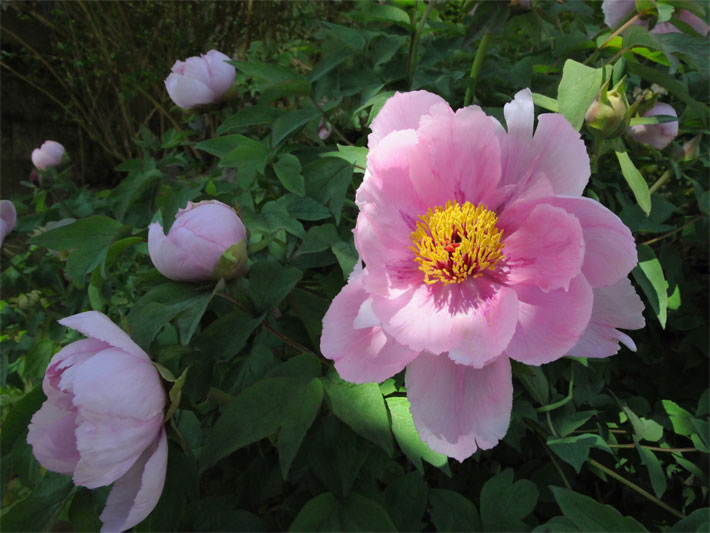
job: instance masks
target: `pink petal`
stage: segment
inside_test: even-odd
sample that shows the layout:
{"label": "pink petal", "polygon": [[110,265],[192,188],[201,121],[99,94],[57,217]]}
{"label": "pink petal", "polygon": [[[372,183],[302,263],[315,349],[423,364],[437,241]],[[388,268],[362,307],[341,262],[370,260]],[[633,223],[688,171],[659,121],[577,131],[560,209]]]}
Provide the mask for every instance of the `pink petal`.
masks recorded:
{"label": "pink petal", "polygon": [[63,409],[69,411],[74,409],[73,400],[73,383],[75,374],[80,365],[97,353],[109,347],[107,343],[94,338],[79,340],[66,346],[53,356],[47,369],[43,381],[43,390],[49,401]]}
{"label": "pink petal", "polygon": [[172,73],[166,78],[165,83],[166,89],[170,97],[176,105],[186,110],[199,105],[212,103],[214,97],[211,91],[207,85],[201,81],[182,75]]}
{"label": "pink petal", "polygon": [[628,19],[632,12],[635,11],[635,0],[604,0],[602,4],[602,9],[604,13],[604,23],[611,28],[615,28],[620,25],[620,23]]}
{"label": "pink petal", "polygon": [[110,345],[121,349],[127,353],[150,363],[150,359],[144,351],[136,344],[131,339],[125,332],[116,325],[105,315],[96,311],[88,311],[64,318],[58,321],[60,324],[80,332],[86,336],[91,338],[95,338],[105,342]]}
{"label": "pink petal", "polygon": [[[637,142],[647,144],[659,150],[661,150],[670,144],[677,135],[679,126],[678,121],[655,124],[647,124],[631,126],[628,130],[631,137]],[[644,117],[648,117],[660,115],[668,115],[677,117],[677,114],[673,107],[665,103],[655,103],[653,108],[643,114]]]}
{"label": "pink petal", "polygon": [[41,148],[46,154],[52,158],[56,166],[60,163],[65,152],[65,149],[63,145],[55,141],[47,140],[42,144]]}
{"label": "pink petal", "polygon": [[75,484],[93,488],[110,484],[115,481],[127,472],[143,452],[153,441],[161,430],[163,416],[162,412],[149,420],[103,414],[80,408],[77,416],[76,441],[80,459],[74,471],[73,480]]}
{"label": "pink petal", "polygon": [[162,412],[167,399],[157,371],[149,360],[136,359],[120,349],[109,348],[95,355],[81,364],[76,371],[73,382],[74,405],[79,408],[84,408],[107,416],[126,417],[141,421],[151,419]]}
{"label": "pink petal", "polygon": [[363,288],[362,275],[352,276],[350,281],[333,300],[329,309],[323,319],[323,329],[321,339],[321,351],[324,356],[335,361],[335,367],[342,378],[355,383],[380,382],[401,371],[418,354],[398,344],[378,326],[358,327],[355,323],[363,304],[369,301],[369,296]]}
{"label": "pink petal", "polygon": [[210,76],[210,81],[209,85],[214,95],[215,99],[220,99],[225,92],[230,89],[236,78],[236,72],[235,67],[225,61],[232,60],[228,56],[216,50],[211,50],[201,57],[207,63]]}
{"label": "pink petal", "polygon": [[401,344],[416,352],[427,351],[431,353],[449,352],[449,357],[457,362],[479,368],[485,365],[502,352],[512,338],[517,320],[518,304],[515,290],[492,282],[483,277],[467,280],[461,284],[441,285],[416,285],[395,298],[373,296],[373,309],[382,323],[383,329]]}
{"label": "pink petal", "polygon": [[615,328],[634,329],[644,328],[645,322],[642,313],[645,306],[631,284],[628,278],[624,278],[613,286],[594,288],[594,302],[590,324],[579,341],[570,351],[570,355],[581,357],[607,357],[619,352],[619,340],[635,352],[636,347],[632,339]]}
{"label": "pink petal", "polygon": [[111,532],[124,531],[131,528],[139,523],[147,517],[157,504],[164,486],[168,455],[168,447],[165,431],[161,429],[160,433],[152,445],[145,450],[131,468],[120,478],[115,482],[107,500],[106,505],[100,517],[103,524],[101,531]]}
{"label": "pink petal", "polygon": [[590,167],[585,145],[579,134],[561,114],[543,114],[538,117],[538,128],[532,136],[533,116],[532,92],[527,88],[516,93],[514,100],[505,106],[504,110],[508,129],[508,134],[498,132],[501,145],[501,173],[500,190],[496,196],[509,202],[523,198],[530,198],[551,193],[560,194],[580,195],[586,185],[590,175]]}
{"label": "pink petal", "polygon": [[[678,19],[687,24],[695,31],[705,38],[708,34],[710,27],[700,18],[686,10],[682,9],[678,11]],[[676,33],[680,33],[683,31],[674,25],[672,21],[661,23],[656,25],[651,32],[655,34]]]}
{"label": "pink petal", "polygon": [[577,343],[590,322],[593,302],[593,291],[582,274],[572,280],[569,285],[569,290],[558,289],[550,292],[544,292],[534,287],[524,286],[516,286],[519,303],[519,311],[518,324],[514,335],[505,352],[510,357],[525,364],[538,365],[550,362],[566,355]]}
{"label": "pink petal", "polygon": [[499,357],[490,364],[480,369],[454,363],[444,354],[437,356],[424,353],[407,366],[405,381],[415,425],[420,436],[433,450],[462,461],[474,453],[478,448],[485,449],[493,448],[505,434],[509,424],[512,405],[512,378],[509,360],[506,356]]}
{"label": "pink petal", "polygon": [[150,258],[157,270],[167,278],[177,281],[192,281],[206,279],[210,279],[214,265],[211,270],[195,263],[186,250],[177,247],[164,233],[162,227],[157,221],[149,225],[148,244]]}
{"label": "pink petal", "polygon": [[500,178],[500,148],[494,123],[479,107],[473,106],[459,110],[454,114],[446,104],[437,104],[430,109],[430,114],[422,117],[417,134],[420,141],[410,158],[412,182],[420,197],[424,199],[429,207],[445,206],[448,201],[469,202],[475,205],[486,203],[493,194]]}
{"label": "pink petal", "polygon": [[622,222],[620,218],[597,201],[582,197],[573,198],[565,197],[545,198],[544,202],[564,209],[578,219],[582,227],[585,246],[585,255],[582,272],[593,287],[609,286],[626,277],[638,262],[634,239],[628,227]]}
{"label": "pink petal", "polygon": [[387,100],[371,124],[371,133],[368,138],[368,147],[372,150],[385,136],[394,131],[409,129],[416,129],[419,125],[420,118],[428,113],[429,109],[435,104],[446,103],[441,97],[435,94],[423,90],[402,93],[398,92]]}
{"label": "pink petal", "polygon": [[16,210],[13,203],[8,200],[0,200],[0,246],[9,232],[11,232],[16,223],[17,217]]}
{"label": "pink petal", "polygon": [[33,448],[33,454],[40,464],[49,470],[65,474],[71,474],[79,461],[79,454],[77,450],[75,433],[76,421],[76,412],[63,410],[53,404],[49,401],[45,401],[42,406],[33,416],[29,425],[27,441]]}
{"label": "pink petal", "polygon": [[579,274],[584,258],[585,249],[582,228],[578,220],[563,209],[545,204],[538,204],[521,223],[519,227],[503,239],[506,265],[511,269],[506,281],[513,284],[533,284],[545,291],[561,288],[567,289],[570,281]]}

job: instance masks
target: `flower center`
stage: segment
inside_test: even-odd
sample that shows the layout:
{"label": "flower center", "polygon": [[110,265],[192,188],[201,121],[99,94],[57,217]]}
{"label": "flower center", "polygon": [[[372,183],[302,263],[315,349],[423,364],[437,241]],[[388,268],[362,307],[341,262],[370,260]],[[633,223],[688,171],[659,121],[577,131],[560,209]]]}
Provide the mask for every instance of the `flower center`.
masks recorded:
{"label": "flower center", "polygon": [[482,204],[475,206],[468,201],[461,205],[456,202],[448,201],[445,207],[438,207],[428,210],[426,215],[421,215],[416,230],[409,236],[415,246],[410,247],[417,255],[415,261],[419,263],[419,269],[425,273],[425,283],[432,284],[440,281],[445,284],[460,283],[470,277],[480,277],[486,269],[494,270],[497,263],[505,256],[500,252],[504,245],[500,240],[503,232],[496,227],[497,217],[493,211],[489,210]]}

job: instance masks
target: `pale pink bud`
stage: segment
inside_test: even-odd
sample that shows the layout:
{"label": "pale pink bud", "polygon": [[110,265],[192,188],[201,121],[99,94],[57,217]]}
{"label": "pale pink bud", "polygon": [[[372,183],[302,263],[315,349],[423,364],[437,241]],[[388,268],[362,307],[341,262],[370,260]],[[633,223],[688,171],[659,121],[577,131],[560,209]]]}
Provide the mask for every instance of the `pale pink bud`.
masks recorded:
{"label": "pale pink bud", "polygon": [[149,227],[148,244],[150,257],[154,265],[165,277],[177,281],[195,281],[220,278],[231,279],[244,271],[247,257],[246,228],[234,209],[216,200],[194,203],[189,201],[187,207],[178,211],[174,222],[166,236],[160,223],[154,222]]}
{"label": "pale pink bud", "polygon": [[42,144],[40,148],[34,149],[31,156],[32,161],[36,168],[43,171],[50,167],[54,167],[60,165],[66,149],[59,143],[51,140],[47,140]]}
{"label": "pale pink bud", "polygon": [[235,67],[225,62],[231,60],[227,55],[215,50],[211,50],[205,54],[198,57],[191,57],[183,61],[177,60],[172,68],[172,72],[164,81],[168,94],[176,105],[186,110],[199,105],[209,104],[219,102],[224,94],[232,85],[236,76]]}
{"label": "pale pink bud", "polygon": [[[646,124],[631,126],[628,130],[629,135],[637,142],[650,145],[659,150],[668,146],[678,133],[678,121],[673,121],[657,124]],[[665,103],[656,103],[653,108],[642,115],[645,117],[664,115],[669,115],[677,117],[676,111],[669,105]]]}
{"label": "pale pink bud", "polygon": [[157,371],[147,354],[105,315],[95,311],[89,311],[62,319],[58,322],[89,337],[67,345],[52,358],[43,380],[43,390],[47,398],[30,422],[27,440],[40,464],[49,470],[72,475],[74,484],[94,488],[114,483],[100,518],[103,523],[102,531],[125,531],[140,522],[155,508],[163,488],[167,464],[167,441],[163,425],[166,396]]}
{"label": "pale pink bud", "polygon": [[322,118],[321,120],[318,127],[318,135],[321,140],[326,140],[330,135],[332,130],[332,126],[328,124],[327,126],[326,123]]}
{"label": "pale pink bud", "polygon": [[0,200],[0,245],[1,247],[6,236],[11,232],[15,225],[17,217],[15,208],[11,201],[7,200]]}

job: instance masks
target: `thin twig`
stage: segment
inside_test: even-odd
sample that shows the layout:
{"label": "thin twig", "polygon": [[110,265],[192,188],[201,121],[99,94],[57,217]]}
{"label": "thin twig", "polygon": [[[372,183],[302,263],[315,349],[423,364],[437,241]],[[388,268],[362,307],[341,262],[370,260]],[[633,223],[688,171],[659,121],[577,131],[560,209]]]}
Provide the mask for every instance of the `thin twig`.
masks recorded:
{"label": "thin twig", "polygon": [[652,244],[670,236],[680,231],[686,227],[704,218],[704,215],[698,215],[686,223],[675,229],[665,234],[655,238],[648,240],[640,244],[648,245]]}
{"label": "thin twig", "polygon": [[613,478],[627,486],[650,501],[665,509],[667,511],[679,518],[685,518],[684,514],[671,507],[637,485],[597,461],[590,458],[586,461],[591,465]]}

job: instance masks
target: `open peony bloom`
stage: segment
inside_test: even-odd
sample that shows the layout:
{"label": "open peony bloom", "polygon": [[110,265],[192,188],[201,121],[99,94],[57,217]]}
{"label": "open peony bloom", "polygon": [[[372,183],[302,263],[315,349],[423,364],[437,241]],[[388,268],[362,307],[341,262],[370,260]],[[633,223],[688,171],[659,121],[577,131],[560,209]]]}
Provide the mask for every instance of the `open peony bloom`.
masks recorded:
{"label": "open peony bloom", "polygon": [[235,277],[245,270],[247,255],[246,228],[233,208],[216,200],[195,203],[189,201],[187,207],[178,211],[174,222],[166,236],[160,223],[154,222],[149,227],[148,244],[150,257],[154,265],[165,277],[177,281],[194,281],[223,278],[228,279]]}
{"label": "open peony bloom", "polygon": [[442,98],[425,91],[398,93],[388,100],[372,124],[366,174],[355,198],[360,210],[354,232],[355,244],[366,267],[356,269],[323,318],[321,349],[344,379],[358,383],[383,380],[406,368],[405,381],[414,422],[422,439],[434,450],[462,461],[479,449],[490,449],[503,437],[509,424],[513,394],[510,358],[535,366],[567,356],[606,357],[618,352],[620,341],[635,350],[633,340],[616,328],[637,329],[644,326],[643,305],[627,276],[638,260],[633,237],[621,220],[598,202],[581,196],[591,172],[583,140],[561,114],[541,114],[535,134],[531,90],[525,89],[504,107],[507,130],[475,105],[454,112]]}
{"label": "open peony bloom", "polygon": [[17,216],[15,207],[10,200],[0,200],[0,246],[2,246],[5,238],[12,230],[16,224]]}
{"label": "open peony bloom", "polygon": [[[615,28],[630,17],[632,13],[636,11],[636,0],[604,0],[602,4],[602,9],[604,13],[604,21],[611,29]],[[703,20],[685,9],[677,9],[677,20],[689,25],[694,31],[703,36],[707,36],[710,28]],[[661,23],[655,25],[651,32],[655,34],[674,33],[679,33],[683,31],[675,26],[673,20]],[[641,20],[637,20],[633,24],[648,26],[647,21]]]}
{"label": "open peony bloom", "polygon": [[[650,145],[659,150],[661,150],[671,143],[678,133],[678,121],[674,121],[656,124],[646,124],[631,126],[628,130],[630,136],[637,142]],[[642,115],[646,117],[662,115],[678,116],[673,107],[665,103],[655,103],[653,108]]]}
{"label": "open peony bloom", "polygon": [[36,168],[43,171],[50,167],[54,167],[61,164],[65,149],[59,142],[48,140],[41,145],[41,147],[33,150],[31,157],[33,163]]}
{"label": "open peony bloom", "polygon": [[94,310],[62,319],[59,323],[82,333],[89,338],[69,344],[53,357],[43,379],[43,389],[47,399],[32,418],[27,439],[37,460],[47,469],[72,476],[75,484],[93,488],[114,484],[100,518],[103,523],[102,531],[123,531],[139,523],[153,510],[162,492],[166,473],[168,446],[163,424],[163,414],[166,398],[159,376],[148,355],[105,315]]}
{"label": "open peony bloom", "polygon": [[232,59],[217,50],[211,50],[205,54],[189,58],[184,61],[177,60],[172,68],[172,72],[164,81],[168,94],[176,105],[186,110],[199,105],[209,104],[219,102],[224,93],[233,85],[236,75],[235,68],[227,62]]}

